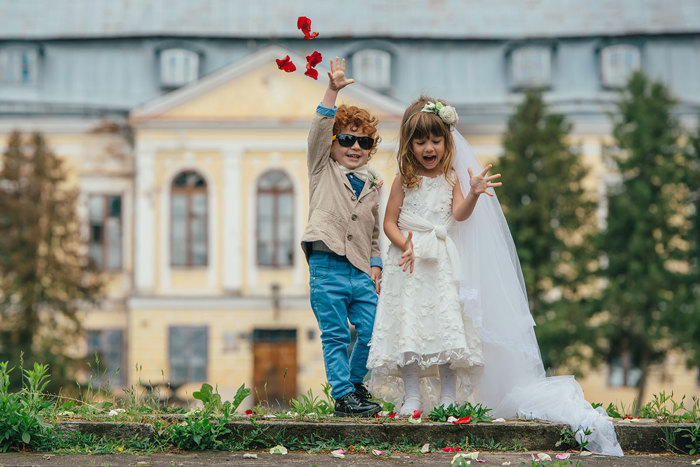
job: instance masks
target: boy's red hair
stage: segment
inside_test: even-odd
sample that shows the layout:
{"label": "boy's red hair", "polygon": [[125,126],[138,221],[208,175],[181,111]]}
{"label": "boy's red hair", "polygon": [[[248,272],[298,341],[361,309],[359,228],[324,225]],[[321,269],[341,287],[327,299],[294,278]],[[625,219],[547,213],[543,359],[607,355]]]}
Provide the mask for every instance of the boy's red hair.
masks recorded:
{"label": "boy's red hair", "polygon": [[377,132],[378,119],[370,114],[367,110],[353,106],[340,105],[336,113],[333,129],[333,135],[337,135],[344,129],[349,128],[353,131],[359,131],[374,139],[373,147],[370,150],[370,156],[376,152],[377,146],[381,139]]}

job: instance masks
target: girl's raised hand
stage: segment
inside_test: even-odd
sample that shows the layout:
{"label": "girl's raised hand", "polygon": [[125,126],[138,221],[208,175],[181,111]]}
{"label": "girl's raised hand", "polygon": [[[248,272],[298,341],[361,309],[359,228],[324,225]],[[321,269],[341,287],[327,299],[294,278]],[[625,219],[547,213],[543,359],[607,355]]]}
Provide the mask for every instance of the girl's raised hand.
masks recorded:
{"label": "girl's raised hand", "polygon": [[408,236],[404,244],[403,252],[401,256],[402,259],[398,266],[403,266],[403,271],[406,272],[410,267],[410,273],[413,273],[415,258],[413,249],[412,236],[412,231],[409,231]]}
{"label": "girl's raised hand", "polygon": [[495,196],[490,192],[486,190],[489,188],[502,186],[502,182],[493,182],[491,181],[501,177],[501,174],[498,174],[487,176],[488,171],[492,168],[492,164],[488,164],[480,175],[475,176],[471,168],[468,168],[468,172],[470,177],[470,190],[476,195],[480,195],[481,193],[485,193],[489,196]]}
{"label": "girl's raised hand", "polygon": [[348,85],[354,83],[354,79],[348,79],[345,75],[345,67],[346,69],[345,59],[340,59],[339,57],[335,57],[335,62],[332,58],[330,61],[330,66],[331,70],[328,74],[329,78],[329,88],[334,91],[338,91]]}

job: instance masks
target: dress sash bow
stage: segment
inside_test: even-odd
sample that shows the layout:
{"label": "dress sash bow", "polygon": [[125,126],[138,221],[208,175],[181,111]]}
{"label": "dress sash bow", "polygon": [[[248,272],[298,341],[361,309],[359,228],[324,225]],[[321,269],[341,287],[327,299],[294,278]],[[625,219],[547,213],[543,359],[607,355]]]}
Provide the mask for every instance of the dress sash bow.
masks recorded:
{"label": "dress sash bow", "polygon": [[398,225],[401,230],[413,232],[414,255],[416,258],[429,259],[437,259],[440,241],[444,243],[446,247],[448,257],[451,265],[454,278],[457,280],[459,255],[455,243],[447,234],[454,221],[450,221],[447,225],[436,225],[420,216],[409,212],[402,211],[399,216]]}

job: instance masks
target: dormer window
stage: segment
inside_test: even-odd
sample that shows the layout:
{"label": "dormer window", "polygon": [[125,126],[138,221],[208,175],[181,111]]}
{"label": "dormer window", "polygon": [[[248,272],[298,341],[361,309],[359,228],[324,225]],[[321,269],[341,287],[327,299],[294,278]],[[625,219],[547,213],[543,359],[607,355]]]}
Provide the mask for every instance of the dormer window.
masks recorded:
{"label": "dormer window", "polygon": [[615,45],[606,47],[602,49],[600,54],[601,64],[601,76],[602,84],[607,87],[616,88],[624,87],[634,71],[640,69],[641,65],[640,51],[637,47],[629,45]]}
{"label": "dormer window", "polygon": [[527,46],[513,50],[511,56],[511,86],[515,88],[548,87],[551,82],[551,50],[549,47],[537,46]]}
{"label": "dormer window", "polygon": [[160,78],[162,87],[179,87],[195,80],[199,77],[199,55],[193,51],[181,48],[173,48],[164,50],[160,54]]}
{"label": "dormer window", "polygon": [[352,55],[352,61],[351,61],[353,77],[360,83],[376,89],[386,89],[390,87],[391,83],[391,54],[383,50],[375,49],[367,49],[358,51]]}
{"label": "dormer window", "polygon": [[4,49],[0,49],[0,84],[19,86],[31,86],[37,83],[38,77],[38,51],[32,48],[18,47],[12,47]]}

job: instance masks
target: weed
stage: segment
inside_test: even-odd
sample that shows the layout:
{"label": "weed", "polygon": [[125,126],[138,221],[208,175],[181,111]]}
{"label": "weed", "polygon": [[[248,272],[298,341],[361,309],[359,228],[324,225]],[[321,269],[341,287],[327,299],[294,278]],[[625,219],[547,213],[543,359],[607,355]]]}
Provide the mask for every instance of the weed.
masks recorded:
{"label": "weed", "polygon": [[23,370],[23,389],[17,393],[9,393],[10,374],[13,369],[7,369],[8,362],[0,362],[0,415],[0,452],[6,452],[12,448],[20,448],[37,444],[49,433],[51,425],[45,422],[41,412],[52,404],[41,397],[41,393],[49,382],[47,374],[49,368],[45,365],[34,364],[33,370]]}
{"label": "weed", "polygon": [[680,434],[682,438],[686,439],[689,443],[684,446],[686,450],[689,455],[694,456],[700,453],[700,423],[696,423],[690,428],[678,428],[674,432]]}
{"label": "weed", "polygon": [[481,422],[490,422],[491,418],[487,414],[491,409],[483,407],[481,404],[473,405],[468,402],[460,406],[457,406],[452,404],[446,407],[442,406],[435,407],[430,413],[428,417],[432,420],[436,421],[445,422],[451,416],[458,419],[463,417],[470,416],[472,423]]}
{"label": "weed", "polygon": [[334,402],[329,393],[325,391],[326,388],[324,387],[325,399],[321,399],[320,396],[315,396],[310,388],[306,394],[301,394],[298,399],[291,399],[290,402],[293,411],[302,416],[310,414],[323,415],[328,415],[334,413]]}

